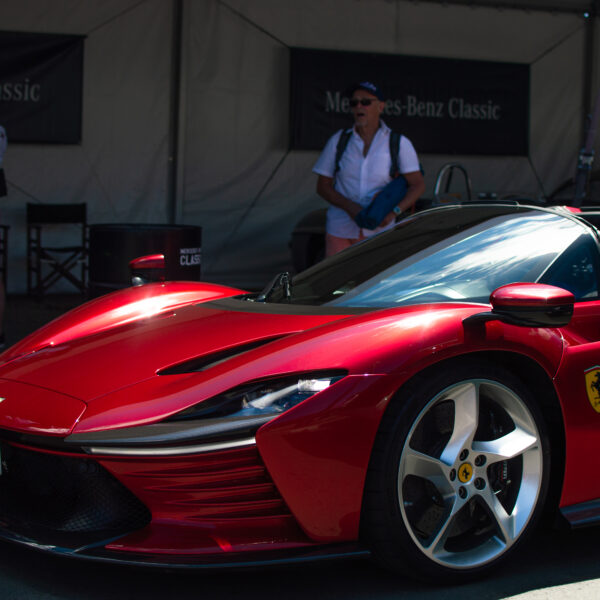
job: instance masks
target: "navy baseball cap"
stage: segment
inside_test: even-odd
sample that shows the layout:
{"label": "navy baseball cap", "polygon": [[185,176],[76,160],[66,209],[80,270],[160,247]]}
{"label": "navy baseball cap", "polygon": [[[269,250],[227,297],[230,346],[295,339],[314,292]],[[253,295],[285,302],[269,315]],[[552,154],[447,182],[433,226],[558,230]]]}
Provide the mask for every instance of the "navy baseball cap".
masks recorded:
{"label": "navy baseball cap", "polygon": [[377,97],[380,101],[384,101],[384,96],[381,90],[378,86],[373,83],[369,81],[363,81],[361,82],[352,84],[348,89],[347,95],[350,96],[357,90],[363,90]]}

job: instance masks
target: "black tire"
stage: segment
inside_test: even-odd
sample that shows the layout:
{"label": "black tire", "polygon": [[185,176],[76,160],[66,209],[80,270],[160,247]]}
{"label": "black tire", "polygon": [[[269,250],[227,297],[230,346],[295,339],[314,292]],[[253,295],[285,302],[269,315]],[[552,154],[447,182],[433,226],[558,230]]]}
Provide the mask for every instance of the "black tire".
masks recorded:
{"label": "black tire", "polygon": [[482,575],[510,557],[532,530],[541,514],[548,487],[550,468],[550,447],[543,418],[530,390],[509,371],[484,361],[453,361],[414,379],[392,401],[383,418],[374,447],[368,471],[360,533],[368,543],[375,558],[388,568],[435,583],[460,583]]}

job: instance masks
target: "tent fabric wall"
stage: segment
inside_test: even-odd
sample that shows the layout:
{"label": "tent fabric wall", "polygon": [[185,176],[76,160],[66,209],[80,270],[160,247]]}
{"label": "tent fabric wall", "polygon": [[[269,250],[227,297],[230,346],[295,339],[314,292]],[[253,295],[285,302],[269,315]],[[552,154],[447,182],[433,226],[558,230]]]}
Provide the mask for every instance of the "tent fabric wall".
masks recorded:
{"label": "tent fabric wall", "polygon": [[[27,202],[87,202],[89,222],[166,222],[165,200],[170,66],[171,5],[163,0],[91,0],[84,2],[68,0],[20,0],[0,3],[0,24],[6,30],[86,35],[84,54],[83,139],[80,145],[51,145],[11,144],[8,130],[9,146],[4,162],[10,192],[0,208],[0,221],[10,225],[8,283],[9,292],[24,292],[26,284],[25,227],[25,206]],[[52,289],[58,291],[75,291],[67,282]]]}
{"label": "tent fabric wall", "polygon": [[[197,222],[204,226],[204,272],[207,278],[235,285],[254,286],[267,281],[272,273],[289,268],[288,242],[294,223],[309,210],[326,205],[314,193],[316,181],[311,169],[318,152],[287,152],[285,131],[288,112],[288,74],[286,70],[286,48],[291,46],[517,62],[531,64],[530,158],[421,155],[428,185],[427,195],[431,195],[436,172],[448,160],[458,160],[468,168],[475,189],[537,197],[546,194],[574,173],[576,154],[581,138],[584,22],[580,15],[508,10],[382,0],[310,0],[283,3],[277,0],[217,0],[201,3],[187,1],[186,120],[183,176],[184,182],[180,211],[183,222]],[[218,119],[209,123],[207,116],[217,112]]]}
{"label": "tent fabric wall", "polygon": [[[295,222],[308,211],[326,204],[315,195],[315,178],[310,171],[319,153],[288,150],[289,46],[515,62],[531,65],[530,157],[526,158],[422,155],[430,196],[437,171],[445,162],[456,160],[467,166],[475,189],[537,196],[546,194],[574,172],[582,132],[585,20],[575,12],[542,12],[402,0],[183,0],[182,64],[178,148],[177,222],[203,226],[203,278],[250,288],[260,287],[277,271],[290,268],[288,241]],[[10,145],[4,162],[9,182],[9,197],[3,201],[0,218],[12,227],[9,252],[9,292],[25,290],[25,202],[88,202],[90,222],[167,222],[169,212],[167,192],[170,103],[169,95],[173,2],[158,0],[22,0],[0,4],[2,30],[85,34],[83,143],[79,146]],[[584,7],[580,0],[565,0],[559,4],[572,10]]]}

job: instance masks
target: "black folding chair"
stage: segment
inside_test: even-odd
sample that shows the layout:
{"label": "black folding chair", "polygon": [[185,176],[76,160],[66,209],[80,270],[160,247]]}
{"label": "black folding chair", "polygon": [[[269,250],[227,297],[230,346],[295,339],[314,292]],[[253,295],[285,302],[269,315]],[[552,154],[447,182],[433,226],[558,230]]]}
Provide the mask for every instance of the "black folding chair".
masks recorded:
{"label": "black folding chair", "polygon": [[[66,279],[84,294],[87,287],[88,236],[87,219],[87,207],[86,203],[70,204],[39,204],[27,203],[27,255],[28,277],[28,293],[41,297],[58,281],[62,278]],[[48,234],[52,233],[54,238],[62,240],[70,238],[78,240],[75,245],[43,244],[42,231]],[[81,275],[76,275],[74,271],[78,265]],[[75,227],[76,234],[68,230]]]}

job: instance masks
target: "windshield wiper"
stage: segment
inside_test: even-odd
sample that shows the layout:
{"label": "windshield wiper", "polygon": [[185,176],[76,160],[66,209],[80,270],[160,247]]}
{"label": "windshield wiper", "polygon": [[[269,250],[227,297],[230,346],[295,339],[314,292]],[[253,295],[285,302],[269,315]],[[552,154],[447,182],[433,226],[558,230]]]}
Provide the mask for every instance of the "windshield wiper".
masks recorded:
{"label": "windshield wiper", "polygon": [[283,294],[283,299],[289,300],[291,296],[291,277],[288,271],[277,274],[256,298],[254,302],[268,302],[274,292],[281,290]]}

